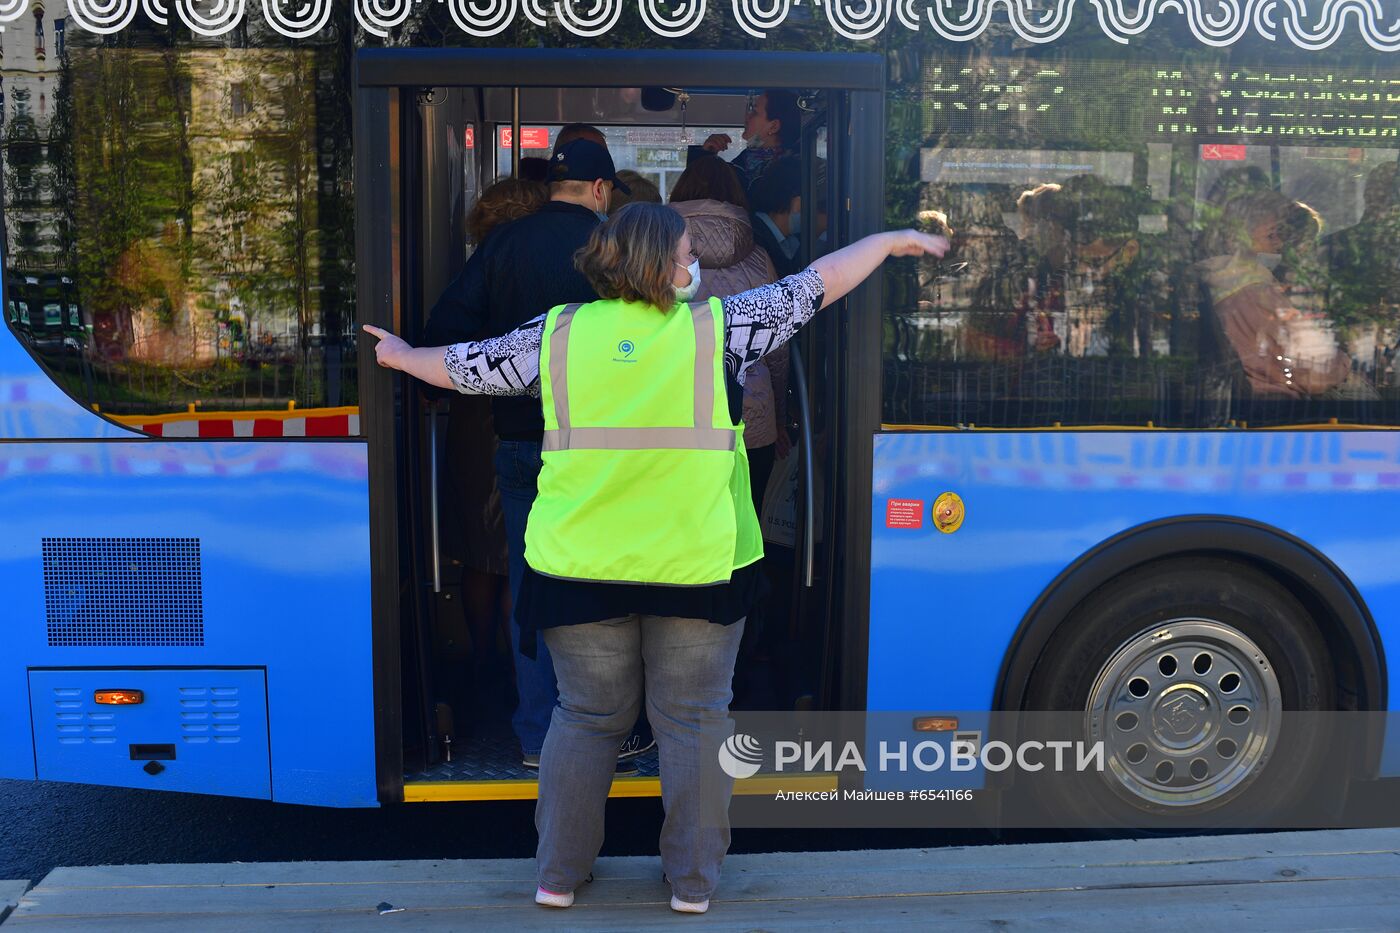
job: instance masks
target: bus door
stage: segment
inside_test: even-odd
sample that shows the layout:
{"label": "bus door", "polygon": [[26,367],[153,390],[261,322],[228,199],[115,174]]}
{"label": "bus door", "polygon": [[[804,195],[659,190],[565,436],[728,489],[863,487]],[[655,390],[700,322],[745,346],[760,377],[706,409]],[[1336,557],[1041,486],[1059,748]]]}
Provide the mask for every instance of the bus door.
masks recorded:
{"label": "bus door", "polygon": [[[805,108],[802,152],[812,204],[824,208],[826,230],[806,234],[807,259],[879,228],[883,212],[882,61],[877,56],[597,50],[381,50],[360,51],[357,62],[357,249],[360,321],[382,325],[420,344],[430,309],[473,249],[464,223],[478,193],[498,177],[512,174],[521,156],[547,156],[558,128],[570,122],[590,122],[605,132],[617,167],[639,171],[665,194],[684,168],[686,142],[700,143],[711,130],[737,134],[747,93],[769,87],[797,90]],[[461,582],[470,545],[460,517],[466,503],[453,476],[458,456],[446,450],[453,400],[375,367],[371,354],[362,364],[362,407],[370,440],[380,795],[397,799],[410,786],[524,777],[510,734],[507,709],[487,711],[471,682],[481,660]],[[856,687],[863,690],[871,436],[878,427],[879,285],[860,290],[823,314],[803,340],[801,392],[806,403],[798,446],[798,502],[792,551],[790,600],[776,624],[786,633],[794,668],[816,673],[788,678],[813,702],[836,706],[862,702],[841,679],[849,667],[857,668]],[[497,669],[512,670],[508,646],[493,657]],[[406,799],[462,799],[440,792],[425,797],[409,790]]]}

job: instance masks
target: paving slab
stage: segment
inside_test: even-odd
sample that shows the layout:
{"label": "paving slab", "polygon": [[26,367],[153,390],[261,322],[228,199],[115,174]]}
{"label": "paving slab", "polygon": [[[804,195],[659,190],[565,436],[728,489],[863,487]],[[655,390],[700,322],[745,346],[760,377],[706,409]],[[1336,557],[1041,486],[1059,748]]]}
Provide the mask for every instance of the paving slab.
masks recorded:
{"label": "paving slab", "polygon": [[1031,929],[1057,925],[1077,931],[1228,930],[1400,930],[1400,830],[1362,830],[951,848],[736,855],[726,859],[721,887],[707,915],[678,917],[669,908],[656,857],[600,858],[593,882],[580,890],[575,906],[563,912],[531,903],[535,877],[531,859],[112,866],[57,869],[24,896],[6,926],[54,931],[141,930],[354,930],[408,926],[416,930],[670,930],[677,922],[708,930],[869,930],[936,926],[941,930]]}
{"label": "paving slab", "polygon": [[0,923],[6,918],[17,905],[21,897],[30,887],[30,882],[18,880],[10,881],[0,880]]}

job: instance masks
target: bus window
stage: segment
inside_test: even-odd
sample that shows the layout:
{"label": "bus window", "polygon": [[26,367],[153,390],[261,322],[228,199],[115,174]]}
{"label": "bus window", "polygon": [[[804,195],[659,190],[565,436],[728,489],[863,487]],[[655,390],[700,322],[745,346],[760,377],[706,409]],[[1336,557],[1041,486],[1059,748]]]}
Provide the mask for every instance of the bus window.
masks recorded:
{"label": "bus window", "polygon": [[1384,116],[1384,93],[1339,93],[1385,83],[1375,66],[1289,68],[1288,76],[1236,62],[1189,69],[1028,55],[964,61],[928,52],[917,84],[902,89],[891,124],[919,155],[890,191],[906,193],[898,209],[928,225],[952,227],[955,255],[890,272],[885,347],[884,422],[924,426],[1039,427],[1106,425],[1194,428],[1339,422],[1384,425],[1400,424],[1400,397],[1393,360],[1400,337],[1400,277],[1383,258],[1400,228],[1394,173],[1400,151],[1369,130]]}
{"label": "bus window", "polygon": [[[260,435],[358,434],[348,58],[330,36],[293,46],[264,34],[254,40],[271,48],[229,48],[178,41],[168,50],[66,43],[64,51],[5,77],[8,84],[52,100],[47,108],[31,107],[3,150],[7,177],[20,171],[33,181],[23,198],[6,199],[5,267],[17,336],[75,401],[139,431],[166,436],[244,436],[256,417]],[[31,136],[49,145],[17,145],[14,140]]]}

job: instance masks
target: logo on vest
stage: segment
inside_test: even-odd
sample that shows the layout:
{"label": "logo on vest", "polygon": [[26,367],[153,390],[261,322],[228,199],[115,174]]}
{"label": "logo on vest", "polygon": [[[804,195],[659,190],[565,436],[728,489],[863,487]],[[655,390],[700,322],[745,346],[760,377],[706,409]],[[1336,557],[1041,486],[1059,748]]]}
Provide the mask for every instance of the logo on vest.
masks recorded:
{"label": "logo on vest", "polygon": [[634,363],[637,361],[632,357],[636,349],[634,342],[628,339],[622,339],[617,346],[617,351],[618,355],[613,358],[614,362]]}

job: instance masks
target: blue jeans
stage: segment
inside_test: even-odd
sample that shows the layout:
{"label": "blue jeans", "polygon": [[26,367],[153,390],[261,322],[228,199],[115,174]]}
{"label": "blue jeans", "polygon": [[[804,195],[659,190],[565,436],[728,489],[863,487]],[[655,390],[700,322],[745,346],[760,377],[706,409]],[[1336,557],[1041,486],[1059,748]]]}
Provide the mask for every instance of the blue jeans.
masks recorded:
{"label": "blue jeans", "polygon": [[539,886],[554,892],[571,892],[586,879],[604,840],[604,808],[614,776],[617,751],[635,724],[643,702],[658,744],[664,818],[660,839],[661,862],[675,896],[684,901],[703,902],[713,894],[730,840],[728,809],[734,781],[719,767],[719,745],[734,731],[729,714],[734,666],[745,622],[725,626],[702,620],[636,614],[613,620],[548,628],[541,634],[552,650],[561,695],[542,755],[536,816]]}
{"label": "blue jeans", "polygon": [[509,583],[512,601],[512,612],[510,630],[519,702],[512,719],[512,726],[525,754],[538,754],[542,751],[553,711],[558,701],[558,692],[552,660],[543,638],[537,638],[537,656],[533,660],[520,653],[520,629],[515,613],[525,566],[525,531],[530,509],[537,495],[538,479],[542,464],[540,442],[499,440],[495,457],[495,466],[503,510],[508,549]]}

